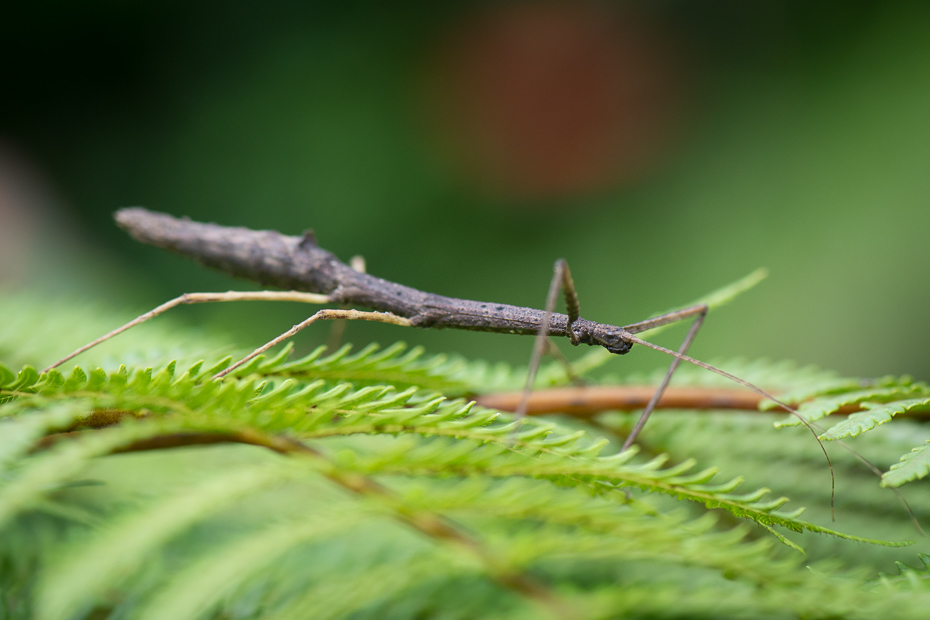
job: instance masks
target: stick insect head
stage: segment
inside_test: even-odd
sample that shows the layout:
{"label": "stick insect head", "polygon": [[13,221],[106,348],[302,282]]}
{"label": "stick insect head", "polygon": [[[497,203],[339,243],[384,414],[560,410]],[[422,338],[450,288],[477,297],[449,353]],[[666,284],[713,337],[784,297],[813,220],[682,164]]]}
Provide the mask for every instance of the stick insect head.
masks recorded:
{"label": "stick insect head", "polygon": [[626,333],[624,329],[603,325],[598,325],[591,334],[591,343],[600,345],[607,349],[610,353],[621,355],[628,353],[633,346],[633,342],[624,337]]}

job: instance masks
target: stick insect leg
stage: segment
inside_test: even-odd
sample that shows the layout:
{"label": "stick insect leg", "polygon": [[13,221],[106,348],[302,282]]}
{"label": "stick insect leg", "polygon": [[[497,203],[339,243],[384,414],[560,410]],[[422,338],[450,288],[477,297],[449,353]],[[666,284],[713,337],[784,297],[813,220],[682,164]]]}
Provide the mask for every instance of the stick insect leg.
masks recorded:
{"label": "stick insect leg", "polygon": [[[332,322],[328,339],[326,344],[327,350],[334,351],[340,346],[346,326],[346,319],[337,319]],[[363,256],[359,255],[355,255],[350,260],[349,266],[358,273],[366,273],[366,262]],[[342,309],[349,309],[351,306],[343,304]]]}
{"label": "stick insect leg", "polygon": [[549,327],[556,303],[558,292],[561,287],[564,294],[567,308],[568,320],[567,331],[574,340],[570,327],[579,316],[579,306],[568,266],[564,259],[560,259],[555,262],[553,275],[547,295],[543,318],[536,336],[527,374],[527,378],[522,397],[515,413],[517,422],[525,416],[536,375],[543,355],[547,347]]}
{"label": "stick insect leg", "polygon": [[707,314],[708,308],[705,304],[701,304],[673,311],[656,317],[625,326],[623,329],[632,334],[640,333],[652,329],[687,319],[694,316]]}
{"label": "stick insect leg", "polygon": [[[678,351],[680,355],[686,354],[704,321],[708,309],[706,305],[701,305],[674,312],[626,327],[628,332],[637,333],[632,330],[642,331],[695,316],[694,320]],[[634,442],[645,425],[652,412],[661,398],[673,375],[681,362],[681,358],[673,357],[672,361],[657,389],[648,403],[639,419],[622,446],[621,451],[628,449]]]}
{"label": "stick insect leg", "polygon": [[[571,328],[573,323],[580,317],[580,305],[569,267],[564,259],[559,259],[554,269],[554,281],[559,280],[565,302],[568,316],[567,333],[573,345],[579,344],[577,338]],[[545,351],[551,354],[563,368],[569,380],[576,385],[584,385],[585,381],[575,374],[569,361],[561,352],[552,338],[547,336]],[[548,320],[546,326],[548,330]],[[551,311],[549,316],[551,320]]]}
{"label": "stick insect leg", "polygon": [[550,354],[561,366],[567,377],[575,386],[580,387],[587,385],[587,383],[580,375],[576,374],[569,360],[561,351],[553,338],[547,336],[544,354]]}
{"label": "stick insect leg", "polygon": [[135,326],[145,322],[179,305],[199,303],[237,301],[289,301],[318,304],[324,304],[329,302],[329,296],[292,291],[265,291],[243,292],[228,291],[224,293],[187,293],[165,303],[91,342],[81,347],[47,367],[42,372],[47,372],[86,351],[110,339]]}
{"label": "stick insect leg", "polygon": [[372,321],[405,326],[411,326],[410,320],[390,313],[376,312],[366,312],[354,310],[334,309],[325,309],[319,311],[307,319],[293,327],[279,336],[258,348],[229,367],[213,376],[212,379],[219,379],[281,342],[290,338],[309,325],[319,320],[328,320],[339,319]]}

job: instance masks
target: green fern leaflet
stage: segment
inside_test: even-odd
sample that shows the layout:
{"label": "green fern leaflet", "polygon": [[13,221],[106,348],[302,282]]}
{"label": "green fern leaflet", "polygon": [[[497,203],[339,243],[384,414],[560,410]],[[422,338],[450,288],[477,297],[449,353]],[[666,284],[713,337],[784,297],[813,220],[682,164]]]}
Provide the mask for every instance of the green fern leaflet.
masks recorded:
{"label": "green fern leaflet", "polygon": [[[923,570],[905,564],[927,546],[901,551],[916,536],[907,512],[851,454],[831,449],[837,481],[836,524],[830,523],[830,477],[816,441],[805,428],[774,428],[780,414],[764,412],[662,411],[655,416],[635,449],[618,452],[635,414],[608,412],[584,419],[553,415],[516,422],[510,414],[479,407],[468,396],[520,387],[525,371],[403,346],[319,349],[293,360],[290,346],[257,359],[219,382],[209,378],[230,364],[238,347],[210,339],[172,342],[169,329],[159,333],[157,351],[147,336],[115,342],[101,362],[40,374],[34,368],[49,347],[34,340],[60,337],[50,330],[0,330],[0,351],[19,351],[0,373],[0,617],[19,619],[471,618],[748,617],[914,618],[930,606]],[[854,438],[856,448],[885,473],[882,484],[895,487],[928,475],[928,444],[908,453],[923,426],[927,387],[904,378],[867,382],[782,362],[726,360],[719,365],[826,417],[846,405],[863,408],[825,432],[824,439]],[[675,385],[718,386],[720,378],[683,368]],[[655,375],[588,377],[588,382],[655,384]],[[567,384],[564,369],[555,364],[541,371],[539,385]],[[12,324],[24,305],[13,299],[0,306],[0,323]],[[930,517],[930,499],[907,497],[918,522]],[[809,508],[788,507],[788,496]]]}

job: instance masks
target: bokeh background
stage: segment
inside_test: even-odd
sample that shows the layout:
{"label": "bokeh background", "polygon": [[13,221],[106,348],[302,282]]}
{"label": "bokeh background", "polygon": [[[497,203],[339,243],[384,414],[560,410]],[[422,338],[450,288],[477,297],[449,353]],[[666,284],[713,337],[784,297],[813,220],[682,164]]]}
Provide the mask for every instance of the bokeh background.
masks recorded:
{"label": "bokeh background", "polygon": [[[852,375],[908,374],[930,379],[927,317],[930,285],[930,3],[858,0],[595,2],[197,2],[126,3],[93,1],[16,3],[4,9],[0,40],[4,60],[0,119],[0,290],[35,289],[52,300],[85,299],[140,312],[181,293],[247,286],[130,240],[109,219],[115,208],[136,205],[202,220],[298,233],[313,227],[321,244],[345,259],[361,253],[374,275],[451,296],[541,306],[555,258],[569,259],[586,318],[623,324],[694,299],[763,265],[772,272],[768,281],[711,316],[693,351],[699,357],[762,356],[816,364]],[[522,364],[529,356],[530,339],[462,332],[431,332],[350,324],[345,337],[354,342],[407,340],[433,350]],[[232,334],[247,346],[269,339],[307,314],[307,307],[253,303],[177,309],[173,321]],[[623,359],[631,368],[663,362],[644,352]],[[322,328],[300,336],[303,351],[327,339]]]}

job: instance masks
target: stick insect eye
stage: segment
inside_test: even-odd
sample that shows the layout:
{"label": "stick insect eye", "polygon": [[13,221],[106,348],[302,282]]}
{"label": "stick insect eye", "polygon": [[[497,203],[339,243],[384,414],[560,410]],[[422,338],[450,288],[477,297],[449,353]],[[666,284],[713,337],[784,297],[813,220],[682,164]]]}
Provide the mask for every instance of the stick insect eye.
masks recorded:
{"label": "stick insect eye", "polygon": [[632,349],[632,344],[621,340],[617,345],[605,345],[609,352],[621,355],[628,353]]}
{"label": "stick insect eye", "polygon": [[605,333],[594,336],[595,340],[610,352],[615,354],[622,355],[628,353],[632,347],[632,343],[627,341],[622,338],[621,332],[610,331]]}

